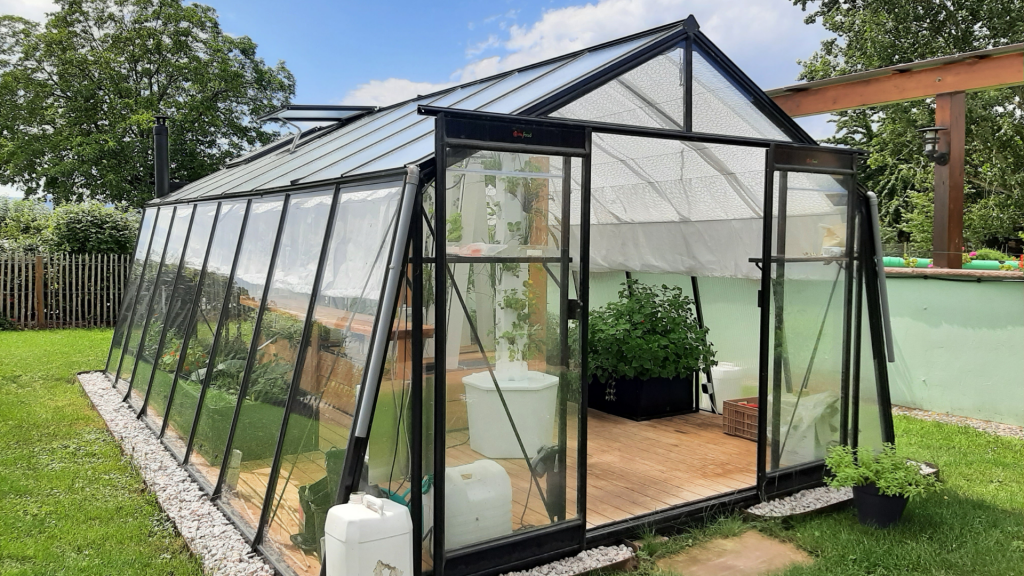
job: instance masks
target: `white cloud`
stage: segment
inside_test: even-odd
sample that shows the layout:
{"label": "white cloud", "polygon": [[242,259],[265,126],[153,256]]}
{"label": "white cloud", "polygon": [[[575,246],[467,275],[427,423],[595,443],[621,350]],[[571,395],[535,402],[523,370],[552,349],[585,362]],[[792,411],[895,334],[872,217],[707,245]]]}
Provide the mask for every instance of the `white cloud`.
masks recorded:
{"label": "white cloud", "polygon": [[4,185],[0,184],[0,197],[23,198],[23,192],[11,186]]}
{"label": "white cloud", "polygon": [[[803,22],[803,13],[788,0],[609,0],[548,10],[533,24],[513,24],[498,36],[489,35],[487,39],[467,49],[468,57],[479,56],[484,50],[503,49],[503,54],[474,60],[453,73],[450,80],[467,82],[585,48],[694,15],[701,26],[701,30],[761,86],[767,88],[793,83],[799,69],[795,59],[808,57],[828,34],[820,25],[807,26]],[[393,78],[361,85],[347,95],[345,101],[356,101],[353,95],[370,93],[381,101],[394,102],[428,90],[402,90],[401,95],[389,96],[383,90],[422,85],[441,87],[448,83],[430,84]],[[504,23],[516,17],[515,11],[486,18],[485,24],[499,19]]]}
{"label": "white cloud", "polygon": [[46,13],[56,11],[57,7],[51,0],[0,0],[0,14],[7,15],[14,15],[41,22],[46,19]]}
{"label": "white cloud", "polygon": [[451,82],[434,83],[426,82],[417,82],[406,79],[394,78],[389,78],[385,80],[374,80],[360,85],[346,94],[340,103],[352,105],[369,105],[384,106],[434,92],[452,86]]}

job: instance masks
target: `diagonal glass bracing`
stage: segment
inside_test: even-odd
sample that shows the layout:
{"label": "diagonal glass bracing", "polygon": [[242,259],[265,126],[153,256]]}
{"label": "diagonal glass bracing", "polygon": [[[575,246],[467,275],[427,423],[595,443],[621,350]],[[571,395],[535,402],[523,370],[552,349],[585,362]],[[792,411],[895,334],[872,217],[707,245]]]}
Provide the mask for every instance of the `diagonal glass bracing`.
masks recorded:
{"label": "diagonal glass bracing", "polygon": [[138,359],[131,379],[129,401],[134,410],[139,411],[149,389],[149,384],[157,357],[160,340],[164,325],[164,318],[170,301],[192,219],[193,207],[185,205],[177,208],[172,224],[161,265],[156,272],[156,282],[144,326],[142,338],[137,355]]}
{"label": "diagonal glass bracing", "polygon": [[[227,291],[218,328],[210,347],[210,358],[203,376],[195,422],[189,443],[191,450],[187,458],[190,465],[212,488],[216,483],[234,413],[254,332],[258,311],[263,301],[263,295],[284,205],[282,197],[252,201],[233,273],[227,284]],[[268,426],[267,434],[273,435],[273,426]]]}
{"label": "diagonal glass bracing", "polygon": [[110,373],[117,371],[124,343],[124,339],[134,306],[139,282],[147,255],[158,208],[148,208],[144,213],[140,227],[139,236],[127,281],[124,288],[124,294],[120,312],[115,326],[111,348],[109,352],[105,370]]}
{"label": "diagonal glass bracing", "polygon": [[195,212],[178,276],[162,322],[163,339],[156,354],[150,385],[150,395],[145,407],[144,419],[155,431],[162,428],[166,409],[172,392],[172,385],[193,305],[196,299],[201,274],[219,204],[212,202],[194,206]]}
{"label": "diagonal glass bracing", "polygon": [[142,270],[139,287],[134,309],[125,339],[125,344],[118,374],[119,380],[124,380],[126,384],[125,389],[120,391],[127,394],[130,384],[129,380],[133,373],[138,351],[140,346],[151,299],[156,289],[158,270],[163,258],[165,245],[174,213],[173,207],[161,209],[157,217],[150,248]]}
{"label": "diagonal glass bracing", "polygon": [[205,268],[198,286],[198,298],[177,359],[177,367],[173,384],[173,396],[168,409],[163,437],[168,448],[181,460],[185,456],[187,440],[191,431],[203,378],[207,370],[208,361],[228,284],[231,267],[236,255],[240,232],[249,202],[240,201],[222,203],[216,222],[216,228],[211,240]]}

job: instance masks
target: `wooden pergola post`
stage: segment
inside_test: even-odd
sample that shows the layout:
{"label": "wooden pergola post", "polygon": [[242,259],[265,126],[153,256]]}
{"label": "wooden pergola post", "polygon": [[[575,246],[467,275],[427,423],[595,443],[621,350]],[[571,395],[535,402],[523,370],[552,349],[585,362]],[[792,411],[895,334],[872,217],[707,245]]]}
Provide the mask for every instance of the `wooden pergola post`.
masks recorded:
{"label": "wooden pergola post", "polygon": [[933,263],[935,267],[960,269],[962,265],[965,162],[965,91],[937,94],[935,100],[935,125],[949,128],[939,132],[938,150],[949,150],[949,161],[944,165],[934,165]]}

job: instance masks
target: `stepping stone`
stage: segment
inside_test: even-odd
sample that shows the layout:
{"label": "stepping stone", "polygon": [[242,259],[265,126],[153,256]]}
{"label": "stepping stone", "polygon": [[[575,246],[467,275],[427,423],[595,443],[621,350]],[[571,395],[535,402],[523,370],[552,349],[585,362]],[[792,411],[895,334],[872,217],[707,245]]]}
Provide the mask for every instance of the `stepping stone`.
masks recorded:
{"label": "stepping stone", "polygon": [[809,555],[790,544],[775,540],[752,530],[737,537],[713,540],[657,562],[659,568],[677,573],[683,576],[762,576],[779,572],[793,564],[807,564],[813,561]]}

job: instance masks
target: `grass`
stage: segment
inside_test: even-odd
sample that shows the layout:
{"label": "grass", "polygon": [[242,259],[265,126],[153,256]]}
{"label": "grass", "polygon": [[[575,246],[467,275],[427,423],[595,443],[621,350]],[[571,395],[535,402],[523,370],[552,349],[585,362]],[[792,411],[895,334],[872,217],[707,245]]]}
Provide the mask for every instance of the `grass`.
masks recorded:
{"label": "grass", "polygon": [[201,575],[200,561],[190,553],[118,445],[73,378],[77,371],[103,368],[111,337],[111,330],[76,330],[0,332],[0,537],[0,575]]}
{"label": "grass", "polygon": [[657,571],[654,561],[714,538],[734,536],[752,528],[791,543],[808,552],[815,559],[811,565],[790,567],[783,576],[858,576],[865,575],[1008,576],[1024,574],[1024,441],[982,433],[973,429],[896,416],[897,450],[911,458],[939,464],[943,484],[940,490],[910,503],[902,521],[890,530],[878,530],[858,525],[852,509],[800,518],[752,523],[735,516],[720,518],[702,527],[663,541],[649,534],[643,540],[644,559],[639,574],[671,574]]}

